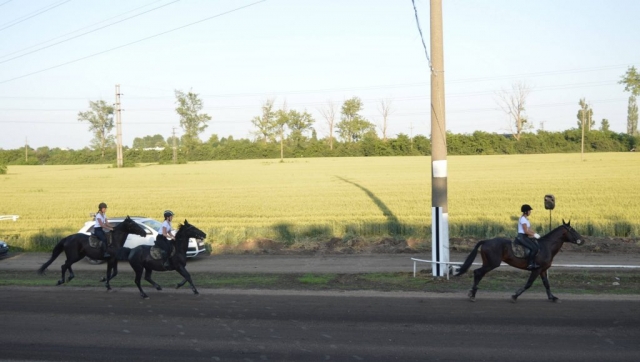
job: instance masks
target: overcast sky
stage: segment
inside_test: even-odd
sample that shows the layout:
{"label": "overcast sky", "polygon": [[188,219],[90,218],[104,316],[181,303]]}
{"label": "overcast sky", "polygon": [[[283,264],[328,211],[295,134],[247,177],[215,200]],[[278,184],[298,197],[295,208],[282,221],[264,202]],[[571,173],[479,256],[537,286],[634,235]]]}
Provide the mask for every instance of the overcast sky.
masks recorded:
{"label": "overcast sky", "polygon": [[[86,123],[77,122],[77,112],[87,110],[89,101],[103,99],[113,104],[116,84],[121,84],[124,144],[130,147],[135,137],[158,134],[170,136],[174,126],[182,134],[175,108],[174,89],[199,93],[212,120],[201,138],[204,142],[213,134],[243,138],[252,137],[251,119],[259,114],[262,103],[274,97],[279,108],[285,100],[289,108],[308,111],[315,117],[317,134],[324,138],[329,130],[317,109],[331,101],[339,107],[345,99],[357,96],[364,101],[363,115],[374,124],[380,124],[379,100],[390,100],[394,111],[389,119],[388,134],[430,135],[430,72],[418,30],[411,0],[268,0],[256,3],[251,0],[0,0],[0,149],[14,149],[25,145],[78,148],[88,146],[92,136]],[[508,132],[508,119],[497,104],[496,92],[522,80],[532,88],[526,112],[536,129],[563,130],[576,126],[579,99],[585,97],[592,106],[598,128],[603,117],[608,119],[614,132],[625,132],[628,95],[617,82],[629,66],[640,66],[640,28],[637,17],[640,12],[640,1],[444,0],[444,44],[447,129],[455,133],[488,132]],[[422,29],[429,50],[429,0],[415,0]]]}

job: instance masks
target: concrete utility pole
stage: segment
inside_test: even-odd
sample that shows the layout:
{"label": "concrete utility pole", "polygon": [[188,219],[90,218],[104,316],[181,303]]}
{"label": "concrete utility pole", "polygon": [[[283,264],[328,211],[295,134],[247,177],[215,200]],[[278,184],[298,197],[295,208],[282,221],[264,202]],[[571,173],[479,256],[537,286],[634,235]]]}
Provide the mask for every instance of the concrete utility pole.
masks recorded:
{"label": "concrete utility pole", "polygon": [[117,167],[119,168],[123,167],[122,141],[121,117],[120,89],[120,85],[116,85],[115,88],[116,101],[115,106],[116,118],[117,140],[116,138],[117,146]]}
{"label": "concrete utility pole", "polygon": [[[447,159],[445,109],[444,86],[443,26],[442,21],[442,0],[430,0],[430,43],[432,58],[431,81],[431,124],[432,160],[432,261],[449,263],[449,234],[447,188]],[[433,276],[446,276],[446,265],[434,263],[432,268]]]}
{"label": "concrete utility pole", "polygon": [[176,164],[177,162],[177,149],[176,144],[175,127],[173,127],[172,135],[173,151],[173,163]]}
{"label": "concrete utility pole", "polygon": [[583,107],[583,111],[581,113],[581,127],[582,131],[581,142],[581,159],[583,162],[584,146],[584,142],[585,124],[585,110]]}

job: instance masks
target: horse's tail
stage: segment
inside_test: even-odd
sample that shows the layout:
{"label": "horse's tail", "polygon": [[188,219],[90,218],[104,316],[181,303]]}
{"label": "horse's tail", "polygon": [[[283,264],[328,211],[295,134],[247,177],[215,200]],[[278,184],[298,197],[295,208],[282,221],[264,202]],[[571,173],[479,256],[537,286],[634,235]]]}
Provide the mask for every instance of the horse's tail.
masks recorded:
{"label": "horse's tail", "polygon": [[129,258],[130,253],[132,249],[131,248],[123,247],[119,249],[118,249],[116,253],[116,258],[119,262],[120,261],[128,260]]}
{"label": "horse's tail", "polygon": [[38,274],[42,275],[50,264],[64,251],[64,244],[66,241],[70,236],[69,236],[60,240],[54,248],[52,252],[52,254],[51,258],[40,267],[37,271]]}
{"label": "horse's tail", "polygon": [[478,250],[486,241],[487,240],[483,240],[479,242],[478,242],[463,264],[459,269],[456,275],[457,276],[461,275],[468,271],[468,270],[472,264],[476,257]]}

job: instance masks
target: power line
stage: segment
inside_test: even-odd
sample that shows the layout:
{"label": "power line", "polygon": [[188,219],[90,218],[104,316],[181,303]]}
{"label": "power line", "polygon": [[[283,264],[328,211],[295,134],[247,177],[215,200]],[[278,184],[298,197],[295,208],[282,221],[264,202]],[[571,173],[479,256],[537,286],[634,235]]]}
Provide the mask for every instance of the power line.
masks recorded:
{"label": "power line", "polygon": [[13,23],[10,22],[6,24],[12,23],[10,25],[5,26],[7,24],[2,25],[3,27],[0,28],[0,31],[7,29],[25,21],[43,13],[47,12],[64,4],[71,1],[72,0],[67,0],[50,7],[48,6],[39,10],[36,10],[35,14],[31,13],[32,15],[28,14],[26,18],[21,19],[21,18],[16,19]]}
{"label": "power line", "polygon": [[27,55],[32,54],[37,52],[66,42],[83,36],[112,26],[137,17],[151,12],[167,6],[179,1],[181,0],[174,0],[174,1],[132,16],[112,23],[90,31],[86,32],[64,40],[42,47],[20,55],[1,61],[0,60],[0,64],[16,59],[20,58]]}
{"label": "power line", "polygon": [[141,42],[179,30],[203,22],[225,15],[250,7],[267,0],[260,0],[253,3],[243,6],[221,13],[182,26],[147,37],[122,45],[112,48],[96,53],[60,64],[47,68],[16,77],[0,81],[0,85],[14,80],[23,78],[57,68],[80,61],[118,49]]}
{"label": "power line", "polygon": [[0,6],[6,5],[8,3],[12,1],[10,0],[9,0],[5,1],[5,2],[0,4]]}
{"label": "power line", "polygon": [[157,0],[150,3],[125,12],[109,18],[96,23],[91,24],[75,30],[56,37],[50,39],[46,41],[38,43],[28,47],[0,56],[0,58],[4,58],[12,55],[38,46],[66,36],[77,32],[94,26],[119,17],[129,13],[149,6],[158,2],[162,1],[164,0]]}
{"label": "power line", "polygon": [[418,12],[415,4],[415,0],[412,0],[415,16],[417,27],[420,35],[421,41],[423,46],[430,70],[433,72],[432,62],[431,62],[427,49],[424,39],[423,35],[419,21]]}

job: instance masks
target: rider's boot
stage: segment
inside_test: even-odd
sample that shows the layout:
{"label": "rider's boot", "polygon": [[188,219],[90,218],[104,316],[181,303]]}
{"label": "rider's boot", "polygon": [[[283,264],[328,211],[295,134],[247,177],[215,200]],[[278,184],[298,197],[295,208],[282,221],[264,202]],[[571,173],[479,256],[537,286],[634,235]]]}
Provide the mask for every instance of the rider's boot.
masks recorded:
{"label": "rider's boot", "polygon": [[528,270],[533,270],[541,267],[537,264],[535,262],[535,255],[530,254],[529,259],[529,264],[527,267]]}
{"label": "rider's boot", "polygon": [[167,252],[163,250],[162,252],[161,250],[161,254],[164,262],[163,263],[163,267],[168,270],[171,266],[170,258]]}
{"label": "rider's boot", "polygon": [[103,257],[106,258],[110,258],[111,256],[112,255],[108,252],[106,243],[104,241],[102,244]]}

